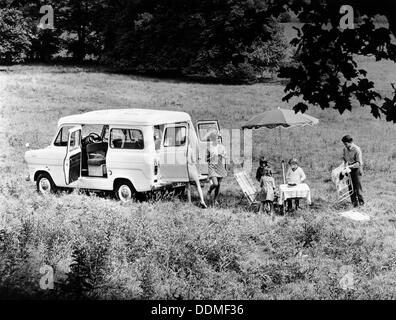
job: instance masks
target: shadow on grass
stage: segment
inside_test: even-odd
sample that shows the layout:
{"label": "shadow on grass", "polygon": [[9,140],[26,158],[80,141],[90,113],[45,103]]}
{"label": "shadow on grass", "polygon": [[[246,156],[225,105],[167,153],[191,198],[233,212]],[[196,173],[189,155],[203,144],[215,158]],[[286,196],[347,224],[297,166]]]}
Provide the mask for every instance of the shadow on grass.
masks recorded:
{"label": "shadow on grass", "polygon": [[26,71],[35,68],[47,68],[51,67],[53,68],[45,71],[47,73],[79,73],[83,72],[88,73],[104,73],[127,76],[133,80],[141,80],[153,82],[181,83],[202,84],[238,85],[249,85],[258,83],[282,85],[287,84],[287,80],[279,78],[275,76],[270,77],[270,76],[254,79],[244,78],[233,79],[195,75],[185,75],[178,71],[168,71],[164,72],[148,71],[142,72],[138,70],[123,70],[115,68],[92,61],[78,63],[72,60],[64,59],[48,63],[38,62],[27,62],[23,64],[5,65],[0,70],[2,72],[14,72],[20,69]]}

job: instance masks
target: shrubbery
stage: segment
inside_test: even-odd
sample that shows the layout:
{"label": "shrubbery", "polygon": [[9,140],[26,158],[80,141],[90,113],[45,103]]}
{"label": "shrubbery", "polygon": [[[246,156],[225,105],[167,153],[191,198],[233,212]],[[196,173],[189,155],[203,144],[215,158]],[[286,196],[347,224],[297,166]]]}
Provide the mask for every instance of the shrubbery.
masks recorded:
{"label": "shrubbery", "polygon": [[33,34],[30,25],[30,20],[24,17],[21,11],[14,9],[4,9],[0,8],[0,63],[6,63],[6,64],[23,62],[31,50]]}
{"label": "shrubbery", "polygon": [[[314,211],[309,211],[299,216],[288,218],[279,217],[273,222],[269,217],[243,212],[233,214],[226,210],[201,210],[180,202],[146,203],[123,205],[112,200],[76,194],[44,197],[22,189],[22,183],[15,181],[2,182],[0,200],[3,205],[0,216],[0,292],[3,297],[19,296],[47,299],[57,298],[74,299],[329,299],[347,299],[396,298],[394,289],[391,285],[395,275],[396,259],[393,251],[385,247],[382,240],[340,225]],[[39,286],[40,275],[39,270],[42,265],[52,266],[55,271],[55,285],[53,291],[42,291]],[[353,269],[354,277],[354,289],[344,291],[339,284],[345,264]]]}
{"label": "shrubbery", "polygon": [[[212,0],[202,1],[180,1],[165,4],[160,1],[155,1],[148,7],[132,3],[125,13],[119,14],[119,18],[111,34],[113,41],[105,49],[106,56],[105,61],[122,70],[130,70],[146,72],[182,74],[192,76],[214,78],[231,81],[253,81],[262,76],[263,72],[277,68],[284,56],[286,45],[283,35],[283,31],[277,23],[270,18],[263,16],[263,4],[249,1],[236,1],[232,0],[216,2]],[[135,17],[131,24],[131,16]]]}

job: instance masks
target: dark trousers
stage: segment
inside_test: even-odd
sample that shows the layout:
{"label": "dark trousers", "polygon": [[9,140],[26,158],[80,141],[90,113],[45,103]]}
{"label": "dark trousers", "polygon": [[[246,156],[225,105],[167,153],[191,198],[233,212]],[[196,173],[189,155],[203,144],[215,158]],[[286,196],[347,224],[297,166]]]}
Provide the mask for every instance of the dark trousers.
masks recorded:
{"label": "dark trousers", "polygon": [[[287,210],[291,210],[293,209],[292,202],[293,199],[287,199]],[[299,200],[298,198],[294,198],[295,204],[295,209],[297,210],[299,207]]]}
{"label": "dark trousers", "polygon": [[351,200],[354,205],[360,204],[360,205],[364,204],[363,194],[361,182],[361,173],[360,175],[359,169],[351,169],[351,177],[353,189],[353,191],[351,195]]}

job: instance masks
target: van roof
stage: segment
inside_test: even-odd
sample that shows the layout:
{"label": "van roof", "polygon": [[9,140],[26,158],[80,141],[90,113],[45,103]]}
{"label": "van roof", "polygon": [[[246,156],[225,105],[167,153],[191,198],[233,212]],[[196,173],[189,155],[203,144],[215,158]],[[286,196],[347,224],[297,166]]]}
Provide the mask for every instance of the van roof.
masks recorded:
{"label": "van roof", "polygon": [[191,119],[190,115],[184,112],[162,110],[144,109],[110,109],[106,110],[98,110],[76,115],[72,115],[60,118],[58,122],[58,126],[66,124],[94,124],[139,125],[141,126],[180,122],[190,121]]}

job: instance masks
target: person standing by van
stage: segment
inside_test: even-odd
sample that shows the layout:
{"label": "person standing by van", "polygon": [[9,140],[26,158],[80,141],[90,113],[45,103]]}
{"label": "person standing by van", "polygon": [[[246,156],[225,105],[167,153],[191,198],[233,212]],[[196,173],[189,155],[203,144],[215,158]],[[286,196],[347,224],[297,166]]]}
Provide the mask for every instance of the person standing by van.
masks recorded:
{"label": "person standing by van", "polygon": [[214,194],[213,203],[218,205],[217,199],[220,192],[220,188],[221,184],[223,178],[227,176],[227,172],[225,167],[225,163],[227,155],[226,150],[223,144],[221,135],[217,132],[213,132],[213,133],[209,135],[210,144],[208,150],[207,156],[208,164],[208,173],[212,183],[208,191],[208,198],[211,198],[211,194],[214,189]]}

